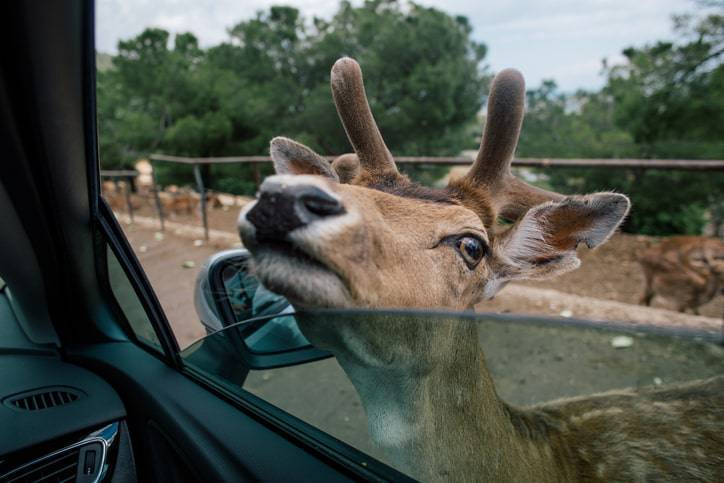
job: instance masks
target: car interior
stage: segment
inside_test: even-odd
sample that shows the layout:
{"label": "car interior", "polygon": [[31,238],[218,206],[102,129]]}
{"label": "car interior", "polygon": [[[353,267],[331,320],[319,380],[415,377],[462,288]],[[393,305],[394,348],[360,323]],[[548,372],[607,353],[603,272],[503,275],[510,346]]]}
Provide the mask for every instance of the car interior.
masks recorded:
{"label": "car interior", "polygon": [[[1,7],[5,39],[0,81],[0,182],[0,273],[3,280],[0,291],[0,481],[225,481],[258,480],[296,481],[405,480],[405,476],[381,464],[359,465],[360,455],[352,448],[301,424],[290,424],[290,416],[257,403],[234,399],[192,376],[184,367],[162,311],[109,209],[100,201],[94,96],[95,89],[94,24],[93,1],[45,4],[42,9],[33,3],[13,2]],[[139,312],[129,309],[109,283],[109,258],[121,265]],[[133,328],[147,323],[148,337],[136,336]]]}

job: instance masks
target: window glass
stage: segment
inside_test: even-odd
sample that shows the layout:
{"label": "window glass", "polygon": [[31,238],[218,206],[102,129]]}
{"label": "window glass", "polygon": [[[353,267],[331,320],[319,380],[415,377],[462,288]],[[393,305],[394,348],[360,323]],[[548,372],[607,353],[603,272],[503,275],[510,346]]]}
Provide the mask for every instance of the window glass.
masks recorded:
{"label": "window glass", "polygon": [[107,259],[108,277],[111,288],[116,299],[127,320],[135,334],[140,340],[158,349],[161,349],[161,344],[150,320],[142,304],[128,278],[117,258],[111,249],[107,246],[106,251]]}
{"label": "window glass", "polygon": [[[282,320],[296,317],[308,327],[322,328],[332,334],[389,334],[401,330],[407,335],[397,340],[390,336],[385,346],[375,348],[383,358],[389,354],[388,368],[409,363],[404,355],[417,335],[421,344],[427,344],[426,337],[432,337],[437,347],[418,348],[418,365],[434,358],[439,369],[457,356],[442,349],[448,333],[471,331],[476,339],[459,340],[460,345],[448,347],[449,351],[463,352],[472,347],[481,350],[494,387],[488,387],[491,395],[495,390],[501,400],[515,407],[523,407],[569,397],[588,395],[622,388],[655,391],[680,383],[717,376],[724,373],[724,350],[717,342],[716,333],[699,333],[699,338],[684,334],[674,335],[649,330],[636,332],[614,327],[597,327],[561,322],[505,318],[489,315],[346,311],[326,311],[281,316]],[[384,368],[367,366],[370,380],[377,381],[374,387],[365,387],[365,376],[355,375],[360,387],[359,392],[336,360],[329,359],[293,367],[251,370],[243,381],[237,376],[248,371],[249,360],[239,354],[245,352],[258,353],[252,345],[234,345],[249,340],[248,334],[265,330],[263,324],[242,322],[210,335],[186,349],[182,354],[189,368],[243,396],[248,391],[372,456],[394,465],[394,458],[374,444],[370,435],[363,400],[375,402],[375,393],[384,392]],[[421,365],[409,369],[409,383],[423,388],[427,376],[413,377],[414,370],[423,370]],[[450,393],[465,390],[459,384],[465,377],[457,377],[439,391]],[[483,379],[484,373],[480,367],[456,367],[455,370]],[[277,345],[293,352],[301,349],[297,344],[283,341]],[[341,366],[355,368],[364,367],[342,362]],[[269,319],[265,323],[273,326],[279,320]]]}

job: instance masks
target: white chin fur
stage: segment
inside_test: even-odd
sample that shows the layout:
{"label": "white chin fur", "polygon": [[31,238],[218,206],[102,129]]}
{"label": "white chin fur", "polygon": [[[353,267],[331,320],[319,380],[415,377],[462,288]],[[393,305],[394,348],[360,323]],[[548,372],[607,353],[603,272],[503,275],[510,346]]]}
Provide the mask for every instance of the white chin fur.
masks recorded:
{"label": "white chin fur", "polygon": [[253,255],[253,267],[254,273],[265,287],[288,298],[293,304],[308,307],[317,307],[324,308],[343,307],[348,305],[349,296],[346,287],[337,275],[313,262],[302,259],[289,257],[279,252],[266,249],[261,247]]}

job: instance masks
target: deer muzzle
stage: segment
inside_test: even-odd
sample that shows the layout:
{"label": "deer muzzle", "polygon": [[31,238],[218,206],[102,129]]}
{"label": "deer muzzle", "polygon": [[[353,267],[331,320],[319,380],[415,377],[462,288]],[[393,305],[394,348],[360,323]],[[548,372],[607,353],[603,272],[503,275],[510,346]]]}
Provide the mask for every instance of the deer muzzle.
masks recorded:
{"label": "deer muzzle", "polygon": [[257,240],[284,240],[290,232],[308,225],[316,221],[345,213],[345,209],[340,200],[318,187],[310,184],[289,184],[282,182],[264,182],[255,205],[246,215],[247,220],[255,227]]}

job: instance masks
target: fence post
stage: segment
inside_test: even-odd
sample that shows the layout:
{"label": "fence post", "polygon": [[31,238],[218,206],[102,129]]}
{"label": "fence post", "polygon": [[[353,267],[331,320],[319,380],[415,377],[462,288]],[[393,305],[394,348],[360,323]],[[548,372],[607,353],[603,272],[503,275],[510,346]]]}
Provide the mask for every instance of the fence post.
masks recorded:
{"label": "fence post", "polygon": [[209,233],[206,206],[206,193],[201,172],[200,165],[198,164],[194,164],[194,173],[197,185],[198,191],[200,195],[200,204],[202,219],[204,230],[204,236],[206,241],[210,240],[209,239]]}
{"label": "fence post", "polygon": [[155,171],[155,168],[152,162],[150,162],[152,169],[151,173],[152,177],[152,190],[154,194],[154,197],[158,215],[159,216],[161,231],[165,231],[164,216],[163,211],[158,191],[158,186],[157,179]]}
{"label": "fence post", "polygon": [[252,162],[253,174],[253,182],[254,180],[256,190],[258,191],[260,187],[261,181],[261,177],[260,172],[259,163],[255,162],[253,164]]}
{"label": "fence post", "polygon": [[131,223],[135,222],[134,221],[134,216],[132,203],[131,198],[131,185],[133,182],[133,176],[129,175],[126,178],[126,185],[124,190],[127,207]]}

